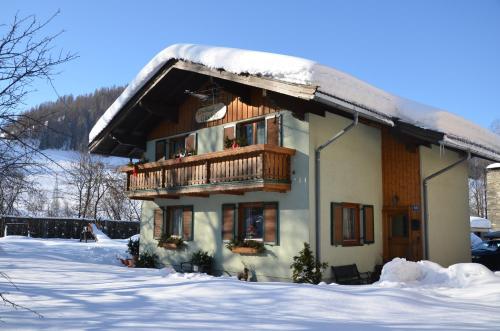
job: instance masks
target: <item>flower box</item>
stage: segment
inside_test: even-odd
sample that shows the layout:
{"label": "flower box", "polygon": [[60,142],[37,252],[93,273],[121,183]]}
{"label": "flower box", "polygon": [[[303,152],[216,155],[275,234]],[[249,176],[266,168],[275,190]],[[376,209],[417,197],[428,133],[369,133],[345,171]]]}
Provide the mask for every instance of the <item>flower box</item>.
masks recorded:
{"label": "flower box", "polygon": [[178,245],[174,243],[164,243],[160,244],[160,247],[170,250],[174,250],[178,249]]}
{"label": "flower box", "polygon": [[230,250],[234,253],[241,254],[257,254],[259,253],[259,249],[255,247],[234,247]]}

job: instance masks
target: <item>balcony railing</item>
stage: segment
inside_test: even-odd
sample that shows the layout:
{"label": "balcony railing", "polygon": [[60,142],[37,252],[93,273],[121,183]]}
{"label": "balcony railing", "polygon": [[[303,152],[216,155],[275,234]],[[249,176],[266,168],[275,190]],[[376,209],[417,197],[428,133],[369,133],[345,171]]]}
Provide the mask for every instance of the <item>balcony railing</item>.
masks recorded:
{"label": "balcony railing", "polygon": [[290,173],[291,156],[295,154],[296,150],[272,145],[263,144],[243,147],[217,152],[181,158],[147,163],[135,166],[122,167],[120,171],[127,172],[127,181],[126,188],[128,197],[138,199],[171,198],[177,198],[181,195],[206,196],[216,193],[239,194],[250,191],[262,191],[285,192],[291,189]]}

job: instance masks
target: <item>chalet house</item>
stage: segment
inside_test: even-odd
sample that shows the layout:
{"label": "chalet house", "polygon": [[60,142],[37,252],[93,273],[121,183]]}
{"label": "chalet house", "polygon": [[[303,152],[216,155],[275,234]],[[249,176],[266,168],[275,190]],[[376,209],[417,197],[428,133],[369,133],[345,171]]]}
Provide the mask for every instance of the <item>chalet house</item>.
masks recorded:
{"label": "chalet house", "polygon": [[[253,51],[182,44],[168,47],[151,60],[99,120],[90,133],[89,148],[92,153],[143,159],[143,163],[121,167],[128,177],[125,184],[129,198],[142,200],[141,251],[155,251],[163,263],[175,265],[187,260],[192,252],[202,249],[215,255],[217,272],[237,273],[246,266],[255,272],[257,279],[290,280],[292,259],[307,241],[322,261],[335,265],[356,263],[361,271],[373,270],[374,266],[395,257],[403,257],[413,260],[428,259],[444,265],[470,261],[467,159],[473,156],[500,162],[500,137],[453,114],[392,95],[337,70],[302,58]],[[174,250],[158,247],[158,239],[162,236],[182,237],[188,248]],[[252,241],[263,243],[266,251],[252,254],[237,247]],[[226,248],[226,243],[236,239],[233,250]]]}

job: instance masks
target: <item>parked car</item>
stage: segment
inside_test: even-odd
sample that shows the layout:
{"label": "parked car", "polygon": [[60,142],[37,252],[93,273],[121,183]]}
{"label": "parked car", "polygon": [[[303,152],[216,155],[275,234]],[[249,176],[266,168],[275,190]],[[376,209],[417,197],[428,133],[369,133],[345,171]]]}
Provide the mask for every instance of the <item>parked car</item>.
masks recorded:
{"label": "parked car", "polygon": [[480,245],[476,246],[472,250],[472,262],[483,264],[491,270],[496,271],[500,271],[500,239],[489,240],[484,242]]}

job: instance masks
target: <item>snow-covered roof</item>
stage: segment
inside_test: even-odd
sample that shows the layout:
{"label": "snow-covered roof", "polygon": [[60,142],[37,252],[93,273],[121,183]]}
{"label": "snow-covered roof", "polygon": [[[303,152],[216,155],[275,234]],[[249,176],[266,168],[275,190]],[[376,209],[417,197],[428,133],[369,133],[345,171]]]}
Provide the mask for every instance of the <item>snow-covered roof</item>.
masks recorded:
{"label": "snow-covered roof", "polygon": [[489,165],[488,164],[487,169],[500,169],[500,163],[494,163]]}
{"label": "snow-covered roof", "polygon": [[491,229],[491,222],[487,219],[479,217],[474,216],[470,216],[470,224],[471,228],[478,228],[487,229]]}
{"label": "snow-covered roof", "polygon": [[433,130],[445,134],[442,144],[465,150],[500,161],[500,137],[481,127],[454,114],[391,94],[336,69],[306,59],[284,55],[256,51],[188,44],[176,44],[168,47],[156,55],[139,73],[130,83],[120,96],[99,119],[89,134],[89,142],[93,141],[136,93],[170,60],[181,60],[203,65],[208,68],[223,70],[235,74],[245,74],[268,78],[281,82],[313,86],[317,88],[315,94],[318,99],[334,97],[372,112],[389,120],[398,120],[421,128]]}

